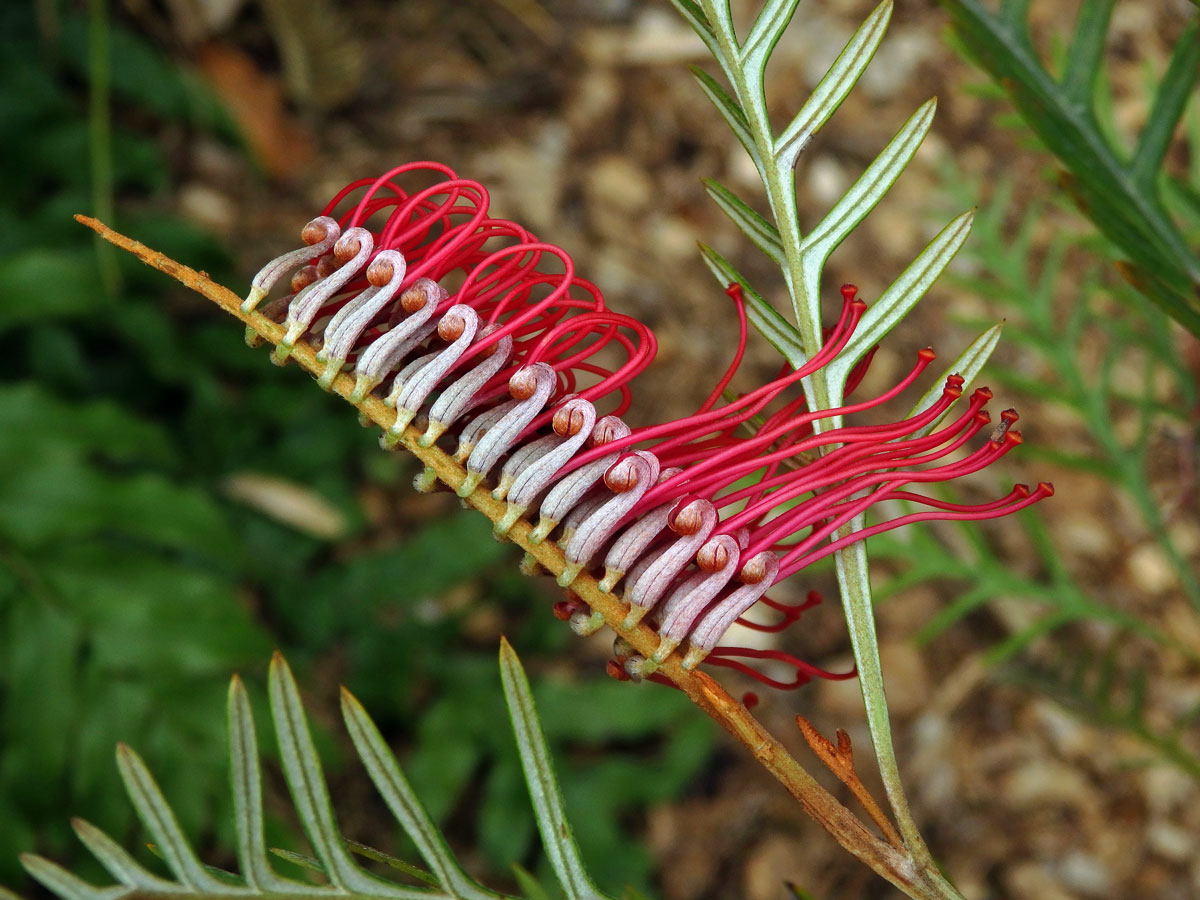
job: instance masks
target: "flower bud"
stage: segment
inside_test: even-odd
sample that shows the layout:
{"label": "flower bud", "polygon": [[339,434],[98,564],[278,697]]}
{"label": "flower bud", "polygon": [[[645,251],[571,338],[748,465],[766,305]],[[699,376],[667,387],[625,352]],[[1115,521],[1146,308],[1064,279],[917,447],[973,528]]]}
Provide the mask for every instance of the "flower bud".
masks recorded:
{"label": "flower bud", "polygon": [[301,239],[305,244],[310,246],[320,243],[325,240],[332,234],[338,234],[340,229],[335,220],[325,216],[321,216],[312,220],[305,225],[301,232]]}
{"label": "flower bud", "polygon": [[318,280],[319,276],[317,267],[313,265],[307,265],[298,269],[293,274],[290,281],[290,289],[293,294],[297,294],[311,284]]}

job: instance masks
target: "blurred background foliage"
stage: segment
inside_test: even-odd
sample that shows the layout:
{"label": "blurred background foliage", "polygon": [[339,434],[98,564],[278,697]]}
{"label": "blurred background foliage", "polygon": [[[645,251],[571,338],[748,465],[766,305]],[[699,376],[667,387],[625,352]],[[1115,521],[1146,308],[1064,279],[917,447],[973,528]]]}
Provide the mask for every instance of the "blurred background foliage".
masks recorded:
{"label": "blurred background foliage", "polygon": [[[330,703],[337,678],[349,681],[395,743],[418,746],[406,763],[436,817],[463,819],[459,832],[486,853],[487,866],[533,865],[534,828],[499,691],[494,655],[501,622],[529,653],[562,648],[568,636],[517,573],[513,551],[491,539],[488,521],[453,509],[379,539],[367,531],[362,496],[408,489],[414,466],[384,453],[338,402],[265,365],[201,299],[174,295],[154,272],[96,246],[71,214],[110,208],[118,228],[229,283],[238,284],[221,239],[172,215],[168,195],[184,145],[202,133],[240,154],[240,138],[209,89],[189,70],[120,23],[108,23],[102,6],[11,3],[0,11],[0,213],[9,224],[0,237],[0,752],[0,882],[22,884],[14,853],[29,848],[67,861],[78,857],[67,816],[81,814],[117,835],[128,833],[132,817],[112,765],[115,742],[127,741],[150,759],[186,830],[227,848],[228,791],[220,708],[231,671],[259,680],[272,645],[283,648]],[[602,885],[648,884],[648,853],[614,853],[627,815],[678,793],[706,761],[713,737],[681,697],[666,689],[645,692],[632,709],[622,686],[601,677],[581,681],[566,671],[541,683],[548,738],[567,758],[561,777],[577,810],[578,838]],[[111,104],[88,96],[98,82],[110,84]]]}
{"label": "blurred background foliage", "polygon": [[[229,858],[221,705],[230,671],[240,670],[257,696],[271,647],[287,652],[319,723],[330,722],[338,680],[351,686],[396,748],[420,795],[479,872],[539,863],[495,669],[495,642],[506,632],[528,665],[584,856],[603,889],[652,884],[668,897],[771,896],[800,869],[820,896],[879,896],[776,795],[715,751],[710,726],[670,690],[614,684],[602,677],[603,647],[578,644],[547,611],[557,592],[516,575],[515,555],[449,498],[412,495],[414,467],[401,455],[385,454],[339,402],[243,348],[231,323],[149,270],[98,247],[70,215],[86,211],[238,289],[256,263],[283,249],[333,187],[404,158],[441,158],[493,186],[497,208],[569,248],[617,306],[657,328],[668,388],[638,396],[643,417],[682,405],[728,357],[727,312],[694,250],[696,237],[737,249],[757,284],[775,277],[703,196],[702,175],[751,191],[756,183],[683,65],[704,58],[663,4],[508,2],[345,4],[293,0],[109,5],[38,0],[0,5],[0,412],[0,883],[24,887],[13,853],[28,849],[77,865],[66,816],[84,815],[130,845],[138,839],[111,763],[117,739],[141,751],[209,861]],[[969,895],[1163,896],[1197,881],[1200,605],[1196,508],[1198,346],[1120,281],[1111,263],[1131,258],[1071,210],[1060,169],[997,89],[957,65],[935,35],[945,20],[932,4],[903,4],[867,80],[800,164],[801,208],[827,207],[905,114],[935,90],[943,98],[933,136],[895,193],[832,258],[829,287],[855,280],[870,298],[919,243],[925,218],[982,206],[952,283],[938,288],[873,363],[880,378],[925,341],[951,355],[982,327],[1006,317],[1005,339],[987,376],[1002,404],[1018,403],[1029,440],[1010,472],[1018,480],[1055,480],[1059,496],[1017,522],[915,529],[872,541],[888,682],[903,766],[935,848]],[[1117,2],[1093,115],[1104,136],[1139,134],[1190,4]],[[841,44],[872,3],[808,0],[769,77],[811,86],[808,61]],[[1163,194],[1186,246],[1200,246],[1195,202],[1200,118],[1194,100],[1165,152]],[[797,710],[867,746],[856,685],[841,682],[762,704],[763,719],[782,734]],[[401,853],[374,832],[381,819],[334,728],[321,745],[350,836]],[[1004,4],[1033,14],[1034,74],[1062,67],[1072,4]],[[791,648],[834,670],[845,665],[845,629],[830,602],[804,626]],[[746,365],[769,377],[779,365],[770,348],[752,346]],[[274,822],[273,839],[297,850],[285,822]],[[793,588],[829,588],[825,573]]]}

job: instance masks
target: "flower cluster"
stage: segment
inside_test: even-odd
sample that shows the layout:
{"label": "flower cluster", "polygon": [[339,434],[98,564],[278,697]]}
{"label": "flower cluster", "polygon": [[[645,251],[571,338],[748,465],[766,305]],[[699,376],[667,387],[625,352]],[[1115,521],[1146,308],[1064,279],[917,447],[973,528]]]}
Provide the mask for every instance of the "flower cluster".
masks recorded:
{"label": "flower cluster", "polygon": [[[1050,485],[1017,486],[1005,497],[978,506],[949,503],[907,489],[912,485],[940,483],[980,470],[1021,442],[1012,410],[974,450],[967,447],[989,423],[986,388],[963,398],[963,378],[951,375],[936,402],[910,417],[880,425],[843,425],[842,417],[876,408],[912,385],[935,358],[925,349],[899,384],[876,397],[831,409],[809,409],[800,383],[839,356],[867,308],[852,285],[843,287],[841,315],[809,361],[732,400],[726,394],[746,349],[747,319],[740,288],[729,287],[740,327],[734,361],[693,416],[633,430],[620,418],[632,401],[628,382],[649,365],[657,351],[653,332],[633,318],[609,311],[597,287],[576,276],[569,255],[512,222],[490,216],[487,190],[436,163],[414,163],[347,186],[302,231],[304,246],[269,263],[256,275],[242,311],[260,310],[286,328],[273,358],[282,364],[301,339],[315,346],[325,388],[345,369],[356,378],[352,402],[375,392],[397,415],[381,442],[393,448],[412,424],[422,447],[444,442],[468,473],[457,492],[465,497],[485,483],[506,506],[494,529],[501,538],[522,518],[533,524],[530,541],[557,540],[567,561],[557,581],[567,589],[585,572],[596,574],[602,592],[619,593],[627,605],[626,628],[645,620],[659,633],[658,650],[646,659],[618,640],[610,672],[621,678],[648,676],[679,647],[685,670],[706,662],[738,668],[778,687],[798,686],[815,674],[835,678],[783,652],[721,645],[733,622],[781,631],[819,598],[788,606],[765,596],[773,584],[853,542],[916,520],[983,519],[1005,515],[1052,494]],[[573,593],[555,611],[582,634],[604,623]],[[906,501],[912,512],[862,527],[864,512],[888,499]],[[785,662],[795,674],[789,682],[774,679],[747,666],[746,659]],[[779,613],[773,625],[750,624],[742,617],[757,604]],[[275,283],[290,276],[290,292],[268,301]],[[870,356],[852,371],[847,394],[858,385]],[[418,489],[433,489],[435,476],[429,469],[417,479]]]}

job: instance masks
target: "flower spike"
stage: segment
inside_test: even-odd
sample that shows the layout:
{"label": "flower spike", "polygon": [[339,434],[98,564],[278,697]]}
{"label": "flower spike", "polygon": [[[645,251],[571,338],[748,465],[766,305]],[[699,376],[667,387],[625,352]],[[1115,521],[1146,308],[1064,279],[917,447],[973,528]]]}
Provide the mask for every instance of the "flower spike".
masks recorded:
{"label": "flower spike", "polygon": [[[745,353],[749,321],[741,285],[728,286],[739,333],[733,357],[693,415],[631,429],[620,418],[632,404],[632,381],[653,362],[658,342],[645,324],[609,309],[596,286],[577,276],[569,255],[516,223],[493,216],[487,189],[438,163],[411,163],[343,187],[302,231],[304,246],[271,261],[256,275],[240,311],[252,324],[257,306],[277,329],[275,362],[283,363],[309,341],[319,382],[366,410],[371,403],[392,408],[381,442],[416,452],[427,464],[413,484],[428,491],[443,481],[464,498],[492,510],[495,536],[519,540],[528,551],[523,571],[552,567],[560,585],[577,587],[553,611],[583,635],[608,622],[619,634],[609,672],[622,679],[663,680],[663,665],[685,673],[703,664],[732,668],[777,688],[792,689],[815,677],[853,677],[823,671],[781,650],[737,647],[722,643],[736,622],[769,634],[782,632],[820,599],[789,605],[768,598],[772,586],[849,544],[919,520],[996,519],[1052,495],[1051,485],[1017,486],[1006,496],[979,504],[960,504],[921,494],[918,486],[948,483],[989,466],[1021,443],[1015,411],[1005,410],[987,440],[989,391],[982,387],[964,398],[964,378],[951,374],[935,401],[909,417],[881,422],[864,418],[917,383],[936,357],[931,349],[919,351],[910,370],[890,389],[828,409],[815,408],[802,391],[807,378],[842,358],[867,309],[853,284],[842,286],[839,315],[812,356],[766,383],[728,400]],[[870,364],[873,347],[848,367],[843,396],[854,394]],[[887,501],[899,501],[909,509],[866,525],[861,519]],[[791,681],[757,672],[756,661],[792,669]],[[742,618],[758,604],[775,614],[766,626]],[[429,455],[453,449],[454,478]],[[656,633],[657,644],[634,650],[635,636]],[[286,277],[292,293],[271,299],[272,288]]]}

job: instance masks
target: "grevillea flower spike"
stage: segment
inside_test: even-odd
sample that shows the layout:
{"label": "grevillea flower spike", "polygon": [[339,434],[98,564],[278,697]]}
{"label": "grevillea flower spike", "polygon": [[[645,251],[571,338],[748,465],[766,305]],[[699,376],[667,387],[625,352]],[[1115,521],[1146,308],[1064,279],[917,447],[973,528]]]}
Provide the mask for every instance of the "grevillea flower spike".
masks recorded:
{"label": "grevillea flower spike", "polygon": [[[767,384],[722,403],[744,356],[748,322],[741,289],[730,287],[740,333],[732,363],[693,416],[631,430],[620,418],[632,403],[629,383],[655,356],[652,331],[632,318],[609,311],[595,286],[576,276],[570,256],[514,223],[491,216],[487,190],[436,163],[414,163],[347,186],[301,231],[304,246],[268,263],[255,278],[241,311],[256,309],[280,279],[291,273],[291,291],[262,307],[285,330],[273,357],[283,363],[302,339],[317,349],[321,384],[328,389],[343,370],[354,376],[353,403],[375,395],[396,413],[381,442],[395,448],[415,423],[422,448],[442,442],[467,472],[455,488],[465,498],[483,485],[506,507],[494,523],[499,538],[525,518],[533,545],[553,539],[566,557],[557,582],[567,589],[586,573],[625,604],[623,629],[649,624],[659,639],[648,657],[618,638],[611,673],[622,679],[650,676],[679,649],[684,671],[706,662],[736,668],[776,687],[797,687],[814,675],[837,677],[784,652],[721,644],[733,623],[780,631],[816,601],[786,605],[766,597],[772,586],[851,543],[911,522],[933,519],[985,519],[1006,515],[1050,495],[1050,485],[1022,486],[992,503],[962,506],[909,490],[912,485],[945,483],[986,467],[1021,442],[1014,411],[1001,413],[1001,424],[973,450],[967,447],[990,422],[986,387],[963,399],[963,378],[952,374],[935,402],[903,419],[881,424],[843,424],[843,420],[875,409],[913,386],[935,358],[924,349],[898,384],[877,396],[831,409],[809,409],[800,383],[839,358],[867,308],[851,284],[843,287],[840,316],[817,353]],[[580,633],[592,632],[606,620],[575,593],[555,609]],[[882,501],[905,501],[913,511],[845,532]],[[787,681],[756,671],[746,660],[765,660],[791,668]],[[754,625],[742,617],[757,604],[776,613],[776,625]],[[436,486],[437,474],[428,468],[416,481],[422,491]],[[847,394],[858,385],[870,355],[851,372]],[[619,351],[624,362],[607,369],[611,348]]]}
{"label": "grevillea flower spike", "polygon": [[[770,599],[772,586],[842,547],[917,520],[1001,517],[1050,495],[1050,485],[1020,486],[993,502],[963,506],[910,490],[913,485],[944,483],[984,468],[1021,442],[1014,411],[1005,411],[987,437],[986,388],[963,398],[964,379],[952,374],[932,402],[895,422],[863,423],[861,417],[913,386],[935,358],[924,349],[900,383],[877,396],[828,409],[811,407],[802,390],[806,378],[838,367],[866,308],[850,284],[843,288],[841,314],[815,353],[741,396],[729,393],[745,351],[747,315],[740,288],[729,288],[740,331],[733,361],[694,415],[633,429],[622,418],[632,403],[630,382],[652,362],[657,347],[652,332],[637,320],[608,310],[597,287],[578,277],[567,254],[508,221],[492,217],[485,188],[436,163],[414,163],[347,186],[301,231],[303,246],[266,264],[244,300],[202,275],[83,216],[102,236],[213,300],[246,324],[249,344],[273,343],[275,363],[295,362],[358,408],[362,422],[381,426],[383,447],[408,450],[425,464],[414,485],[421,491],[446,485],[491,519],[496,535],[524,547],[523,572],[549,571],[568,592],[553,611],[583,634],[607,624],[617,635],[607,671],[621,680],[644,678],[673,684],[735,736],[846,849],[913,896],[958,897],[930,867],[917,865],[884,817],[880,840],[819,784],[749,712],[752,693],[737,701],[697,667],[703,664],[733,668],[775,688],[795,688],[816,677],[841,678],[780,650],[737,646],[728,637],[733,623],[766,632],[782,632],[821,599],[814,593],[795,605]],[[866,525],[864,514],[884,501],[900,501],[910,511]],[[870,362],[868,351],[844,379],[850,396]],[[767,612],[768,623],[743,617],[755,606]]]}

